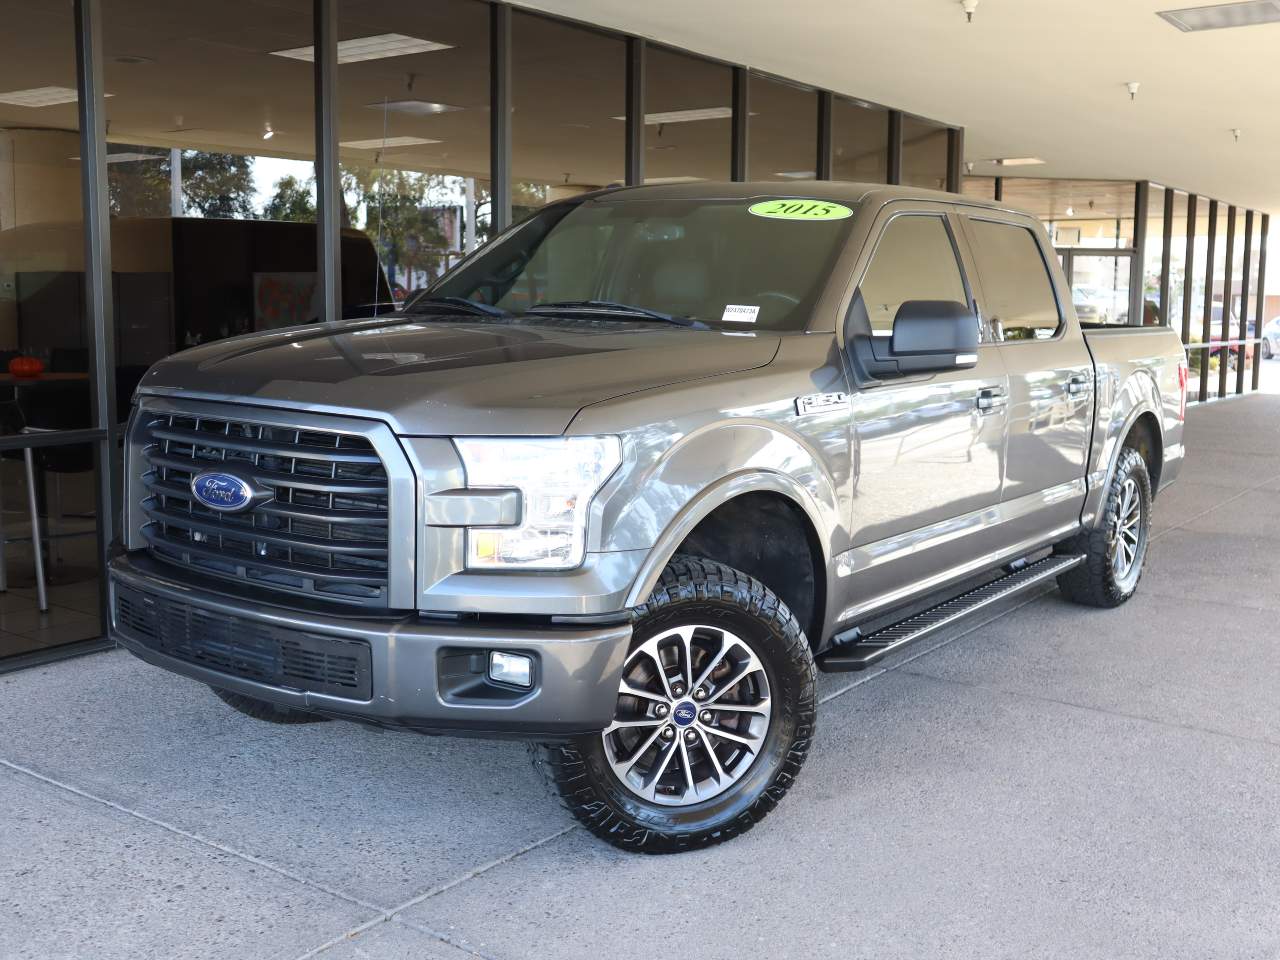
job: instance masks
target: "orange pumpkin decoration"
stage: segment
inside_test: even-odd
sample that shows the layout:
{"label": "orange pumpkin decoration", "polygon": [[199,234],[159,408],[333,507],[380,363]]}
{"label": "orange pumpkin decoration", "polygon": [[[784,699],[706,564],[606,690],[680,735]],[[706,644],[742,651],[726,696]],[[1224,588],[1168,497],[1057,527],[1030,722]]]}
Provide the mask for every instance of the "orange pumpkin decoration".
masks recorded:
{"label": "orange pumpkin decoration", "polygon": [[29,378],[38,376],[44,372],[44,363],[38,357],[18,356],[11,359],[8,366],[8,370],[13,376],[21,378]]}

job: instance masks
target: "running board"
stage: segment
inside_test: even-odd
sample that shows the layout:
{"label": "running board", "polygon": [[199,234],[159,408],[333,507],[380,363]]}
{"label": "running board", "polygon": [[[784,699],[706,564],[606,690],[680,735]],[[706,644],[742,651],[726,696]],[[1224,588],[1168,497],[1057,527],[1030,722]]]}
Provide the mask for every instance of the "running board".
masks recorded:
{"label": "running board", "polygon": [[824,672],[846,672],[862,670],[888,654],[956,622],[969,615],[1051,578],[1055,578],[1080,564],[1086,558],[1078,556],[1050,556],[1022,567],[1013,572],[975,589],[864,636],[856,629],[837,635],[830,650],[817,658],[817,667]]}

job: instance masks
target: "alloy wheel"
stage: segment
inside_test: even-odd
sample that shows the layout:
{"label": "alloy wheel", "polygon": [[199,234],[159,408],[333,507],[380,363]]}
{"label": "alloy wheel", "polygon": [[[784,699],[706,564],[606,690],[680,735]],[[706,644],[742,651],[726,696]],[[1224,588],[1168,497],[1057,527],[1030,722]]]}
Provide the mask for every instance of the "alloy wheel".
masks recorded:
{"label": "alloy wheel", "polygon": [[614,721],[602,733],[605,755],[616,777],[631,793],[651,803],[678,806],[702,802],[723,793],[746,774],[761,751],[770,726],[771,710],[769,683],[763,665],[747,641],[724,628],[707,625],[687,625],[660,632],[634,649],[625,662]]}
{"label": "alloy wheel", "polygon": [[1137,482],[1133,477],[1128,477],[1122,486],[1114,529],[1114,554],[1112,560],[1114,574],[1117,580],[1123,581],[1132,571],[1139,556],[1142,531],[1142,501]]}

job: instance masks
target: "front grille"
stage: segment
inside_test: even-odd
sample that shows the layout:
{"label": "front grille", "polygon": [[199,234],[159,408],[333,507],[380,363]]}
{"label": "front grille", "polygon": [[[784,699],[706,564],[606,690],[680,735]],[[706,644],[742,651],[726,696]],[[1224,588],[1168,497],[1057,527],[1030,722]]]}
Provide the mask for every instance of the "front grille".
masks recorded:
{"label": "front grille", "polygon": [[169,656],[222,673],[275,686],[360,700],[371,700],[371,652],[368,643],[294,631],[232,616],[220,614],[116,584],[116,626],[127,636]]}
{"label": "front grille", "polygon": [[[144,413],[145,509],[147,521],[142,531],[154,557],[216,577],[249,583],[272,590],[368,606],[386,606],[388,584],[388,477],[381,461],[367,438],[338,432],[275,426],[239,419],[175,413]],[[196,500],[190,488],[193,476],[208,471],[227,471],[270,493],[244,512],[231,513],[210,509]]]}

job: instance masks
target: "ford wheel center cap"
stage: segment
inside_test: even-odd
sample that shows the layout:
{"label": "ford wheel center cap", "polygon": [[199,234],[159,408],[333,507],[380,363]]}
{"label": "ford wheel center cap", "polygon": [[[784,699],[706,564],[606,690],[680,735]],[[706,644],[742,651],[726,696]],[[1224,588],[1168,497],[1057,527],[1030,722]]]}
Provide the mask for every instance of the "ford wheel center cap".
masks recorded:
{"label": "ford wheel center cap", "polygon": [[694,704],[688,701],[686,701],[677,705],[672,715],[679,726],[687,726],[695,721],[697,714],[697,710]]}
{"label": "ford wheel center cap", "polygon": [[196,500],[203,505],[215,510],[227,512],[235,512],[245,510],[252,504],[254,497],[254,489],[249,482],[232,474],[219,472],[204,472],[196,475],[191,481],[191,491]]}

